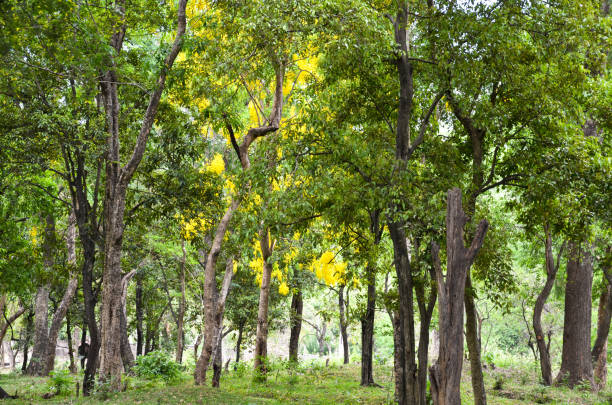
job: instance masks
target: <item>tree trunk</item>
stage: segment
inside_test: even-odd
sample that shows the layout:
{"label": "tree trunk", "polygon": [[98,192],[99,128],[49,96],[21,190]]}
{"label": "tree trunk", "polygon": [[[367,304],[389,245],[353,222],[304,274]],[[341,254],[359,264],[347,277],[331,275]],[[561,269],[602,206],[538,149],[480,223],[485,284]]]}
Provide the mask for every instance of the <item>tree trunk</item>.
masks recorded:
{"label": "tree trunk", "polygon": [[343,364],[349,364],[349,357],[350,359],[348,340],[347,323],[345,315],[345,305],[344,292],[345,286],[340,284],[338,293],[339,315],[339,323],[342,340],[343,352]]}
{"label": "tree trunk", "polygon": [[136,275],[136,290],[135,294],[136,315],[137,347],[136,351],[138,356],[143,355],[143,345],[144,341],[143,330],[143,293],[142,276],[138,272]]}
{"label": "tree trunk", "polygon": [[431,391],[434,404],[439,405],[455,405],[461,403],[460,390],[461,373],[463,362],[463,310],[466,282],[469,270],[484,240],[488,224],[486,220],[481,221],[469,248],[464,246],[464,227],[468,219],[463,210],[462,206],[460,189],[456,188],[448,191],[447,198],[446,230],[447,246],[447,273],[445,282],[440,263],[438,244],[432,244],[432,254],[437,281],[439,302],[439,326],[440,338],[439,357],[430,370]]}
{"label": "tree trunk", "polygon": [[[222,343],[223,335],[218,337],[218,342],[216,346],[216,351],[214,359],[213,367],[213,371],[212,386],[218,388],[220,384],[220,380],[222,369]],[[219,333],[221,334],[221,330]]]}
{"label": "tree trunk", "polygon": [[571,388],[583,382],[588,382],[593,388],[594,384],[590,345],[591,331],[591,310],[593,267],[593,260],[590,252],[582,248],[579,243],[571,242],[569,246],[568,258],[566,271],[567,275],[565,297],[565,310],[561,369],[555,380],[555,385],[566,384]]}
{"label": "tree trunk", "polygon": [[238,363],[240,362],[241,347],[243,336],[243,332],[244,324],[241,323],[238,330],[238,334],[236,344],[236,358],[235,362]]}
{"label": "tree trunk", "polygon": [[[429,346],[429,331],[437,296],[437,290],[433,287],[426,301],[423,282],[415,285],[415,290],[419,309],[420,325],[420,330],[418,350],[417,354],[418,362],[418,374],[417,378],[418,382],[418,405],[427,405],[426,397],[427,385],[428,360]],[[435,281],[435,271],[431,266],[430,271],[431,280]]]}
{"label": "tree trunk", "polygon": [[73,342],[72,335],[72,331],[70,315],[68,312],[66,315],[66,329],[67,339],[69,358],[69,369],[71,374],[76,374],[78,371],[74,356]]}
{"label": "tree trunk", "polygon": [[607,380],[607,357],[608,337],[610,328],[612,312],[612,284],[606,283],[607,284],[603,290],[600,297],[598,311],[597,336],[591,354],[594,367],[594,380],[597,385],[597,389],[601,390],[605,387]]}
{"label": "tree trunk", "polygon": [[267,371],[267,348],[268,326],[268,311],[272,266],[268,261],[272,253],[274,247],[270,240],[268,229],[264,229],[260,235],[260,244],[263,260],[263,270],[259,301],[258,314],[258,320],[256,334],[256,342],[254,354],[254,370],[256,371],[255,378],[258,380],[265,380]]}
{"label": "tree trunk", "polygon": [[122,278],[121,285],[121,308],[122,308],[120,316],[121,340],[120,344],[123,366],[126,372],[129,372],[135,363],[134,356],[129,342],[129,338],[127,328],[127,310],[126,306],[127,300],[127,291],[129,282],[136,274],[137,270],[133,270]]}
{"label": "tree trunk", "polygon": [[361,341],[362,345],[361,349],[361,386],[369,386],[374,385],[373,372],[373,345],[376,290],[376,274],[373,266],[369,265],[366,267],[367,289],[367,300],[366,311],[361,321]]}
{"label": "tree trunk", "polygon": [[318,350],[319,357],[323,357],[325,354],[326,343],[325,340],[327,329],[327,322],[324,318],[321,328],[317,330],[317,334]]}
{"label": "tree trunk", "polygon": [[402,392],[405,379],[403,375],[404,356],[404,351],[401,345],[401,329],[399,313],[389,311],[389,316],[391,320],[393,328],[394,354],[394,386],[395,388],[394,393],[395,401],[399,403],[400,400],[399,396]]}
{"label": "tree trunk", "polygon": [[185,240],[182,240],[181,244],[183,255],[180,264],[179,278],[180,284],[181,295],[177,317],[177,338],[176,361],[182,364],[184,347],[184,318],[186,303],[185,269],[186,261],[186,257]]}
{"label": "tree trunk", "polygon": [[290,328],[289,351],[289,360],[295,362],[299,362],[299,356],[298,352],[299,346],[299,339],[302,325],[303,305],[303,298],[300,284],[296,287],[297,291],[293,293],[290,312]]}
{"label": "tree trunk", "polygon": [[545,255],[546,259],[545,263],[547,278],[544,287],[537,297],[534,308],[533,319],[533,328],[536,339],[537,346],[540,357],[540,362],[543,384],[549,387],[552,383],[552,372],[550,354],[544,338],[545,335],[541,323],[541,316],[544,306],[553,286],[559,266],[560,259],[564,246],[563,244],[558,253],[556,263],[553,258],[552,245],[552,241],[548,225],[545,225]]}
{"label": "tree trunk", "polygon": [[464,293],[465,311],[466,315],[465,330],[466,341],[468,350],[470,365],[472,388],[473,388],[475,405],[486,405],[486,393],[484,383],[484,378],[481,357],[481,338],[478,332],[478,315],[474,299],[474,294],[469,273],[466,279],[466,287]]}
{"label": "tree trunk", "polygon": [[5,390],[0,387],[0,399],[14,399],[17,397],[9,395]]}
{"label": "tree trunk", "polygon": [[201,345],[202,337],[203,335],[200,333],[195,341],[193,349],[194,349],[194,359],[198,359],[198,350],[200,343]]}
{"label": "tree trunk", "polygon": [[[21,370],[24,375],[27,370],[29,350],[29,347],[34,327],[34,313],[31,309],[26,318],[26,322],[25,326],[26,330],[25,335],[25,339],[23,345],[23,360]],[[0,343],[2,340],[0,338]]]}
{"label": "tree trunk", "polygon": [[55,358],[57,341],[62,322],[68,311],[71,302],[76,292],[78,285],[78,277],[72,277],[69,282],[67,288],[61,301],[53,316],[50,329],[49,329],[46,353],[46,368],[42,374],[46,376],[53,370]]}

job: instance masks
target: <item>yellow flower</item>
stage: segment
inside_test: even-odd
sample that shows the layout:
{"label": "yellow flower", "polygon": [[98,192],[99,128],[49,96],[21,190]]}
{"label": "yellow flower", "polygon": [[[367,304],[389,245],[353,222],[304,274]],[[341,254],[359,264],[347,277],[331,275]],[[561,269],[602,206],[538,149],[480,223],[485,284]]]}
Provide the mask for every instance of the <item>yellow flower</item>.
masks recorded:
{"label": "yellow flower", "polygon": [[289,293],[289,289],[288,285],[284,282],[280,284],[279,288],[279,292],[280,294],[285,296],[286,295]]}
{"label": "yellow flower", "polygon": [[207,167],[207,171],[208,170],[219,175],[225,170],[225,165],[222,154],[216,153],[211,161]]}

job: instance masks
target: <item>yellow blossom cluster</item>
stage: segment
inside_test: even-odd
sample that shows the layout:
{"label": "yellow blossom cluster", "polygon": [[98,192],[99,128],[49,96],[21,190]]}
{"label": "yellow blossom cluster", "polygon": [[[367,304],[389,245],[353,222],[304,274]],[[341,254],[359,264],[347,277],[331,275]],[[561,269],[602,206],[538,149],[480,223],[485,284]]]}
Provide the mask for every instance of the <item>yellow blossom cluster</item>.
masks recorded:
{"label": "yellow blossom cluster", "polygon": [[225,164],[223,158],[223,157],[220,153],[216,153],[213,157],[213,158],[207,166],[206,168],[207,170],[216,174],[219,175],[225,171]]}
{"label": "yellow blossom cluster", "polygon": [[195,217],[188,219],[181,215],[176,214],[175,217],[180,220],[181,235],[185,240],[189,241],[194,239],[199,233],[204,233],[208,230],[209,226],[204,216],[201,214]]}
{"label": "yellow blossom cluster", "polygon": [[37,239],[38,231],[37,227],[35,226],[33,226],[30,230],[29,234],[32,241],[33,245],[37,245],[38,241]]}
{"label": "yellow blossom cluster", "polygon": [[331,251],[327,251],[322,254],[320,258],[314,260],[310,267],[310,269],[319,279],[323,281],[329,286],[346,283],[345,277],[346,275],[346,263],[342,262],[336,262],[334,254]]}

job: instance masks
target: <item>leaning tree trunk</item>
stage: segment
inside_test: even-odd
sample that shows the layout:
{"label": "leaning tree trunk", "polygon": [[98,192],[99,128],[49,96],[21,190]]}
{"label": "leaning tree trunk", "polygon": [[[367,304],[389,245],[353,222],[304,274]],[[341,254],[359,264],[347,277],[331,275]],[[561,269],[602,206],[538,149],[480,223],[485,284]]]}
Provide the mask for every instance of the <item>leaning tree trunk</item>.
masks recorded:
{"label": "leaning tree trunk", "polygon": [[[420,329],[419,342],[417,354],[418,362],[418,373],[417,377],[418,383],[418,405],[427,405],[426,397],[427,389],[428,351],[429,353],[429,331],[435,305],[437,298],[437,289],[432,287],[428,297],[426,299],[423,283],[419,283],[415,288],[419,310],[420,324]],[[435,280],[435,270],[430,267],[430,275],[432,280]]]}
{"label": "leaning tree trunk", "polygon": [[447,266],[446,281],[442,271],[439,255],[439,248],[437,244],[432,244],[432,253],[437,281],[439,301],[439,326],[440,336],[439,357],[430,370],[431,391],[433,400],[435,405],[456,405],[461,403],[460,390],[461,372],[463,364],[463,318],[465,289],[468,272],[484,240],[488,225],[486,220],[481,221],[469,248],[464,246],[464,227],[468,219],[463,210],[462,206],[460,189],[456,188],[449,190],[447,197],[446,229],[447,249]]}
{"label": "leaning tree trunk", "polygon": [[556,263],[553,258],[552,245],[552,240],[550,234],[548,225],[545,225],[545,255],[546,259],[545,263],[547,278],[544,287],[538,296],[534,307],[533,320],[533,327],[540,359],[541,372],[544,385],[550,386],[552,383],[552,373],[550,355],[548,346],[545,341],[544,336],[544,332],[541,323],[541,316],[544,306],[553,286],[559,266],[560,259],[564,246],[563,244],[558,253]]}
{"label": "leaning tree trunk", "polygon": [[298,362],[299,337],[300,335],[302,325],[303,303],[303,298],[301,288],[298,284],[297,291],[293,293],[290,312],[290,328],[289,351],[289,361]]}
{"label": "leaning tree trunk", "polygon": [[567,275],[565,297],[565,310],[561,369],[555,380],[556,385],[566,384],[571,388],[586,381],[594,388],[593,367],[591,359],[590,341],[591,335],[591,310],[593,267],[592,255],[578,243],[572,241],[569,245],[568,259],[566,271]]}
{"label": "leaning tree trunk", "polygon": [[266,363],[267,359],[268,317],[268,312],[270,288],[271,280],[272,266],[268,261],[272,253],[274,245],[270,240],[268,230],[264,229],[261,234],[260,241],[260,245],[264,264],[260,292],[258,312],[258,318],[256,334],[256,342],[254,354],[254,370],[256,371],[255,378],[258,380],[266,380],[267,367]]}
{"label": "leaning tree trunk", "polygon": [[375,268],[369,264],[366,268],[367,280],[367,300],[366,311],[361,321],[361,341],[362,345],[361,356],[361,386],[369,386],[374,385],[373,372],[373,348],[374,326],[376,292],[375,279]]}
{"label": "leaning tree trunk", "polygon": [[607,381],[607,359],[608,337],[610,328],[612,312],[612,285],[608,282],[601,294],[599,302],[598,312],[597,335],[591,354],[594,367],[594,379],[598,389],[603,389]]}
{"label": "leaning tree trunk", "polygon": [[347,322],[345,314],[345,305],[344,292],[345,286],[340,284],[338,292],[339,318],[339,323],[342,340],[343,350],[343,364],[349,364],[349,348],[348,341]]}

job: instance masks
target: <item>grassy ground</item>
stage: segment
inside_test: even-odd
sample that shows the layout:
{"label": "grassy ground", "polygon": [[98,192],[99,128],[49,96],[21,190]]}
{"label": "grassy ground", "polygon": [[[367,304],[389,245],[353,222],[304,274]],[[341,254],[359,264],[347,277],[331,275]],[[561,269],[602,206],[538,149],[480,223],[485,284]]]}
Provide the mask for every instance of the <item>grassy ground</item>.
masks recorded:
{"label": "grassy ground", "polygon": [[[48,379],[25,377],[16,374],[0,375],[0,385],[12,395],[16,390],[20,399],[3,401],[6,405],[39,403],[54,404],[226,404],[286,404],[291,403],[314,404],[391,404],[394,394],[390,367],[380,366],[375,367],[375,379],[382,387],[359,387],[359,365],[343,366],[339,365],[305,364],[298,370],[289,370],[279,367],[272,371],[266,383],[255,383],[249,367],[245,365],[236,371],[231,371],[223,375],[220,389],[205,387],[195,387],[189,375],[185,374],[181,380],[171,384],[147,381],[131,377],[127,379],[127,391],[115,394],[106,394],[102,391],[89,398],[76,398],[74,391],[77,377],[66,384],[72,392],[48,399],[41,399],[45,393],[52,391]],[[520,366],[516,368],[507,367],[485,372],[489,404],[533,404],[538,403],[584,405],[612,404],[612,389],[608,388],[596,394],[587,390],[543,387],[537,383],[537,374],[535,369],[525,369]],[[469,375],[469,370],[465,370],[462,383],[463,403],[473,404]]]}

